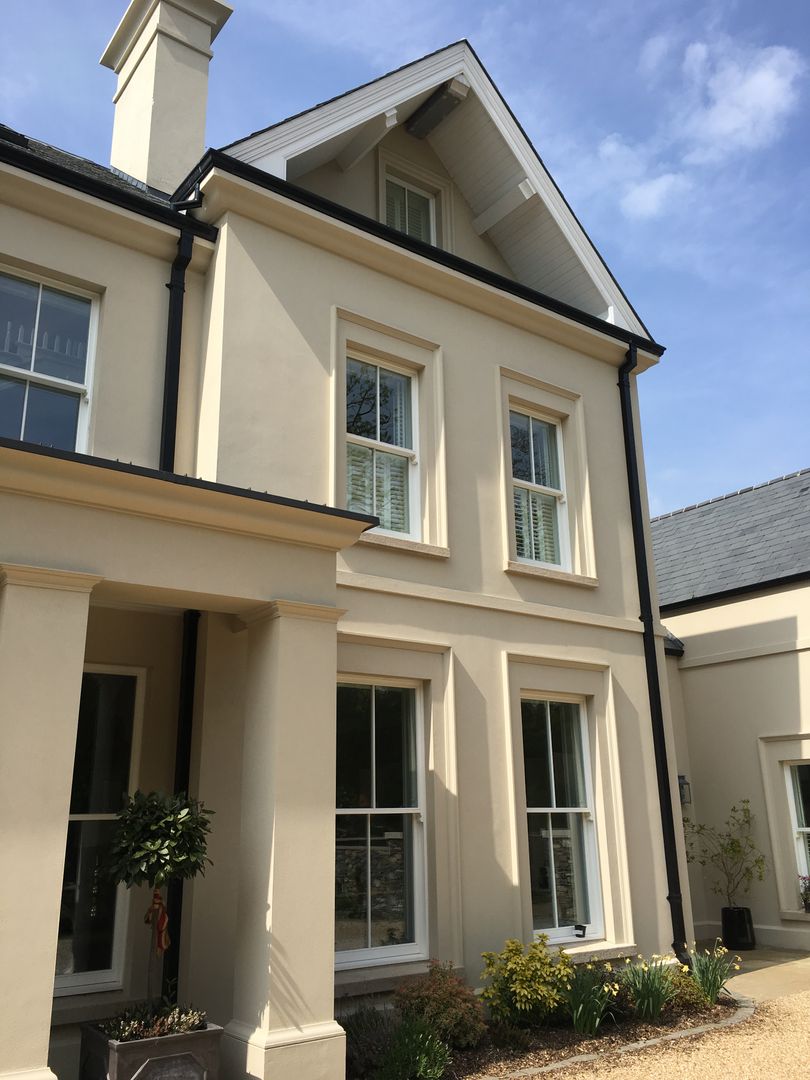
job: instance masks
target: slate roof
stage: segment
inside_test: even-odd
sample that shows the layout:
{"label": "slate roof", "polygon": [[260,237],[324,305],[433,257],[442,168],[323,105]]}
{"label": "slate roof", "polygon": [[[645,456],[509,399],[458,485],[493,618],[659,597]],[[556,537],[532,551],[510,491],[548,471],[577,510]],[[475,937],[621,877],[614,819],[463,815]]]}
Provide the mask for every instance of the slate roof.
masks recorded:
{"label": "slate roof", "polygon": [[745,588],[752,588],[810,572],[810,468],[794,473],[705,502],[686,507],[652,519],[651,526],[660,603],[662,608]]}

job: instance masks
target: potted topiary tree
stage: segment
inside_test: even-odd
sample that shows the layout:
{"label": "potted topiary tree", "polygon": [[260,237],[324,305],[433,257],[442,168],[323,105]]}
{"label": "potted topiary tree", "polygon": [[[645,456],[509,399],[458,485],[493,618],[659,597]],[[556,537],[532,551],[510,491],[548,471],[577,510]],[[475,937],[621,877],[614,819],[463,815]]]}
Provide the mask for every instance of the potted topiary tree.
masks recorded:
{"label": "potted topiary tree", "polygon": [[750,810],[750,800],[745,799],[732,807],[724,829],[684,819],[688,861],[711,869],[717,877],[711,885],[712,891],[727,900],[721,911],[722,941],[727,948],[735,950],[755,949],[756,943],[750,907],[737,905],[737,897],[747,895],[754,880],[764,881],[766,865],[765,857],[757,847],[752,836],[754,817]]}
{"label": "potted topiary tree", "polygon": [[217,1080],[221,1028],[207,1022],[204,1012],[157,999],[155,989],[159,972],[154,971],[170,944],[168,914],[161,889],[171,881],[189,879],[204,874],[207,862],[207,842],[212,812],[187,794],[169,795],[136,791],[118,815],[118,824],[110,849],[108,870],[114,881],[130,888],[146,884],[152,891],[152,899],[143,921],[151,928],[147,974],[147,1001],[95,1025],[87,1025],[82,1028],[81,1080],[130,1080],[144,1068],[150,1079],[200,1077]]}

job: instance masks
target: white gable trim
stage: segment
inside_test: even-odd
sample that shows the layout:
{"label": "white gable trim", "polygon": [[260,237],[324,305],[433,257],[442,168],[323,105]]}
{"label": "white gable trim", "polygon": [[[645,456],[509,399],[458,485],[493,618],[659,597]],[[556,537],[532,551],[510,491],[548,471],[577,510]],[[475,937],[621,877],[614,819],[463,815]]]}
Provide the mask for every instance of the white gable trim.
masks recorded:
{"label": "white gable trim", "polygon": [[[530,188],[539,196],[604,301],[606,319],[647,338],[649,334],[621,290],[506,105],[497,89],[466,42],[459,42],[387,76],[233,145],[226,150],[229,154],[286,180],[288,161],[323,143],[355,129],[395,110],[405,101],[431,91],[448,80],[462,79],[468,83],[492,119],[515,159],[517,169],[524,178],[520,186],[521,199],[529,197]],[[485,223],[490,213],[486,211],[476,221],[483,232],[495,222]]]}

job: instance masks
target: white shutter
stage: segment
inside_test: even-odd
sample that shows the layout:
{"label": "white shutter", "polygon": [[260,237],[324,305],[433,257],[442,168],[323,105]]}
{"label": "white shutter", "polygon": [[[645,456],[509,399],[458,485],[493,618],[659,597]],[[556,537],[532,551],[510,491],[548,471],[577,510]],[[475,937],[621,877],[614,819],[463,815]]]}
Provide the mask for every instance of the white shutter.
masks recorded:
{"label": "white shutter", "polygon": [[410,531],[409,525],[408,460],[402,456],[375,451],[375,482],[376,486],[375,513],[380,519],[381,528],[406,533]]}
{"label": "white shutter", "polygon": [[428,243],[432,243],[431,228],[431,199],[410,189],[407,192],[407,233],[411,237]]}
{"label": "white shutter", "polygon": [[534,558],[531,547],[531,526],[529,512],[529,492],[524,488],[515,486],[513,490],[515,522],[516,546],[517,556],[521,558]]}
{"label": "white shutter", "polygon": [[557,529],[557,515],[556,499],[533,491],[530,494],[531,516],[531,527],[533,558],[542,562],[556,564],[560,563]]}
{"label": "white shutter", "polygon": [[397,231],[406,232],[406,189],[388,178],[386,182],[386,224]]}
{"label": "white shutter", "polygon": [[350,443],[347,446],[347,509],[356,512],[370,514],[374,514],[373,479],[373,451],[365,447]]}

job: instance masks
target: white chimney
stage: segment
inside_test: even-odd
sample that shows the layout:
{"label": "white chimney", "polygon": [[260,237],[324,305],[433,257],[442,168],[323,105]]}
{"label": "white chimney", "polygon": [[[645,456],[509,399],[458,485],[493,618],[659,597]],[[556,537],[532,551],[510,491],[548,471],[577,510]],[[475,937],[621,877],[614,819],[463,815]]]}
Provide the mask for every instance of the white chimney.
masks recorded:
{"label": "white chimney", "polygon": [[161,190],[171,192],[202,156],[205,145],[208,67],[212,54],[210,46],[233,11],[230,4],[221,0],[132,0],[99,62],[117,73],[118,83],[114,98],[115,110],[111,157],[111,165]]}

